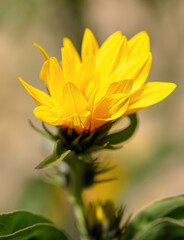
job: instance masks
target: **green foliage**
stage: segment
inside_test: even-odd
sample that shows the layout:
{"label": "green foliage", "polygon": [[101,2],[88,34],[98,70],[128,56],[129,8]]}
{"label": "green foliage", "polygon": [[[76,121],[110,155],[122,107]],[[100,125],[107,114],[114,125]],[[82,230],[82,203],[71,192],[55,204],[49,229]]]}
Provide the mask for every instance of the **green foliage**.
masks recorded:
{"label": "green foliage", "polygon": [[176,240],[180,240],[184,239],[184,196],[178,196],[176,197],[168,198],[158,202],[152,205],[141,212],[133,219],[128,229],[127,235],[125,239],[140,240]]}
{"label": "green foliage", "polygon": [[11,213],[5,214],[0,215],[0,239],[13,240],[34,240],[48,240],[52,239],[59,240],[66,240],[68,239],[64,233],[57,228],[48,220],[43,217],[24,211],[19,211]]}
{"label": "green foliage", "polygon": [[184,224],[183,220],[176,220],[168,218],[164,218],[156,220],[147,226],[147,227],[143,232],[142,230],[139,234],[138,233],[134,239],[135,240],[148,240],[146,239],[153,240],[183,240],[184,238]]}

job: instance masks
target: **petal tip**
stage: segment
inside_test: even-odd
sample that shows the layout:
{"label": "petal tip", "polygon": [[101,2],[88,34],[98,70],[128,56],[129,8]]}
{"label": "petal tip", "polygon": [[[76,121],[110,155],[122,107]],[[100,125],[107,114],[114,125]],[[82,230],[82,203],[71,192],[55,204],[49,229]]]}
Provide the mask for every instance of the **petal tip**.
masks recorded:
{"label": "petal tip", "polygon": [[16,78],[21,82],[23,86],[27,83],[20,77]]}
{"label": "petal tip", "polygon": [[48,60],[49,58],[49,56],[45,50],[38,44],[34,42],[33,44],[36,48],[37,46],[37,48],[42,54],[45,60]]}
{"label": "petal tip", "polygon": [[88,32],[92,32],[90,28],[86,27],[84,33]]}
{"label": "petal tip", "polygon": [[65,46],[70,42],[72,41],[67,37],[64,37],[63,40],[63,47],[67,47]]}
{"label": "petal tip", "polygon": [[168,83],[170,85],[170,89],[171,93],[170,91],[171,94],[177,86],[175,83]]}

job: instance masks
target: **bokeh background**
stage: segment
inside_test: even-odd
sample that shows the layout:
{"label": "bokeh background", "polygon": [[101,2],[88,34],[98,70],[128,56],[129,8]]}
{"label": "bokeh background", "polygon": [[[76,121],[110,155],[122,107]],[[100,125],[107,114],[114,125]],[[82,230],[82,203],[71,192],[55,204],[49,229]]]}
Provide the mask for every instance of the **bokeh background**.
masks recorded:
{"label": "bokeh background", "polygon": [[135,213],[153,201],[166,197],[184,193],[184,93],[183,79],[184,73],[184,0],[178,0],[78,0],[31,0],[27,1],[21,0],[0,0],[0,54],[1,58],[0,71],[0,107],[1,111],[0,126],[0,213],[20,209],[27,209],[47,216],[64,228],[73,229],[75,235],[75,226],[70,207],[67,203],[67,193],[58,186],[45,181],[46,170],[39,172],[34,170],[35,166],[51,152],[52,144],[44,139],[30,127],[27,120],[31,119],[36,126],[41,126],[40,122],[34,118],[32,111],[35,105],[31,98],[18,81],[16,77],[20,76],[32,85],[44,90],[44,85],[39,79],[39,73],[44,59],[33,45],[33,41],[44,47],[51,56],[55,56],[60,60],[60,49],[62,45],[62,38],[66,36],[71,38],[79,50],[84,27],[92,29],[100,44],[112,33],[119,30],[129,38],[143,30],[147,31],[151,40],[151,50],[153,54],[153,64],[148,81],[165,81],[177,83],[178,87],[168,98],[160,103],[138,113],[139,121],[139,126],[133,138],[122,149],[115,152],[103,153],[102,158],[111,160],[113,164],[119,164],[118,170],[112,171],[111,176],[118,175],[119,181],[101,184],[84,193],[85,201],[111,198],[118,204],[125,204],[127,217],[130,213]]}

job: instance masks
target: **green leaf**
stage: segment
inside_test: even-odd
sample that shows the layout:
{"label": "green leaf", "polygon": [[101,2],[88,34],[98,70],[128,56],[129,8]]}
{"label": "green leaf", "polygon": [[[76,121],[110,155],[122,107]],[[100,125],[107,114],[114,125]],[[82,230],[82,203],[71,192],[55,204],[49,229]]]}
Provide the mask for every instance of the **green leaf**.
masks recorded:
{"label": "green leaf", "polygon": [[183,240],[184,238],[184,220],[175,220],[171,218],[162,218],[156,220],[150,224],[144,229],[136,235],[135,235],[133,239],[136,240],[179,240]]}
{"label": "green leaf", "polygon": [[4,214],[0,215],[0,239],[13,240],[27,240],[31,239],[40,240],[48,240],[52,239],[59,240],[66,240],[68,239],[65,234],[56,227],[55,227],[53,223],[43,217],[40,216],[29,212],[23,211],[18,211],[12,213]]}
{"label": "green leaf", "polygon": [[108,135],[101,140],[104,142],[108,142],[110,145],[119,144],[129,139],[134,133],[136,129],[138,122],[136,115],[137,114],[131,114],[133,115],[128,115],[128,116],[130,120],[130,125],[128,127],[121,131],[113,133]]}
{"label": "green leaf", "polygon": [[67,151],[63,148],[61,140],[58,140],[56,143],[53,153],[43,161],[37,166],[36,165],[36,169],[40,169],[48,167],[52,167],[55,166],[63,160],[71,151],[72,150],[67,150]]}
{"label": "green leaf", "polygon": [[[139,213],[132,221],[129,227],[128,232],[128,236],[127,234],[128,239],[130,239],[136,235],[140,233],[142,234],[153,225],[153,226],[157,226],[159,227],[153,227],[156,229],[160,229],[162,225],[165,226],[169,226],[168,219],[167,218],[171,219],[169,221],[173,221],[177,220],[182,222],[183,224],[184,214],[184,195],[180,195],[182,196],[178,196],[164,199],[155,203],[149,207]],[[157,222],[159,222],[160,220],[159,226],[158,226]],[[161,229],[157,231],[161,232]],[[152,239],[156,239],[158,238],[154,238]],[[149,232],[151,231],[150,229]]]}

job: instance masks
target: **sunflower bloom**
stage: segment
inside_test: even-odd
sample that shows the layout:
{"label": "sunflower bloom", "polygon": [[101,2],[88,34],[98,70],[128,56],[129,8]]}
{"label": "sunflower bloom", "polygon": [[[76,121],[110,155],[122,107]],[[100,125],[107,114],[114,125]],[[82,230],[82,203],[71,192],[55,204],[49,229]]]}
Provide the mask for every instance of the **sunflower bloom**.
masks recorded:
{"label": "sunflower bloom", "polygon": [[90,29],[86,29],[83,38],[80,56],[70,39],[65,38],[63,42],[63,48],[61,49],[62,61],[62,66],[55,57],[50,57],[43,48],[35,44],[44,56],[45,61],[41,70],[40,75],[41,80],[45,83],[48,89],[48,94],[31,86],[19,78],[24,87],[33,98],[37,105],[33,112],[36,117],[47,124],[58,126],[63,126],[74,129],[78,132],[86,131],[92,131],[108,122],[136,112],[160,101],[167,97],[176,87],[175,83],[156,82],[145,83],[151,67],[152,61],[152,55],[150,51],[150,43],[149,38],[146,32],[140,32],[128,41],[126,37],[119,32],[112,34],[100,47]]}

